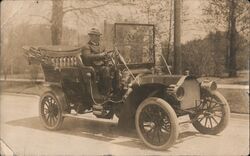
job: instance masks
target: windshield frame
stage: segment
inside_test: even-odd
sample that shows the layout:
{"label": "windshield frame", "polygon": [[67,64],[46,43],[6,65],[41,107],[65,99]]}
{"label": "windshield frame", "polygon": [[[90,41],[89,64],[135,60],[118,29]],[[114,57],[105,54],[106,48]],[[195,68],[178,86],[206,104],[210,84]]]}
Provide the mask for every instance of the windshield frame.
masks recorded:
{"label": "windshield frame", "polygon": [[[153,24],[145,24],[129,23],[115,23],[114,26],[114,39],[113,43],[114,47],[115,48],[117,44],[116,40],[117,42],[117,35],[116,30],[117,32],[117,26],[123,26],[121,25],[130,26],[141,26],[152,27],[153,32],[153,36],[151,37],[153,37],[152,54],[153,61],[149,63],[127,63],[127,66],[131,68],[151,68],[155,66],[155,25]],[[122,66],[120,63],[118,66]]]}

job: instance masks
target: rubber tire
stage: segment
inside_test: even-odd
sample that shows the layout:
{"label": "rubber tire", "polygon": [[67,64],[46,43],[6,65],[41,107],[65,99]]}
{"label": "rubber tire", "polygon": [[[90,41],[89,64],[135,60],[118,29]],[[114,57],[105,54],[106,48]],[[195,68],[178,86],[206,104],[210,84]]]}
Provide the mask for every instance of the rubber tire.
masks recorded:
{"label": "rubber tire", "polygon": [[[196,120],[196,121],[192,123],[192,124],[196,130],[203,134],[215,135],[223,131],[227,126],[229,122],[230,116],[230,110],[229,105],[227,101],[222,94],[217,91],[215,91],[211,92],[207,90],[204,90],[202,91],[206,93],[204,94],[209,94],[215,97],[220,102],[224,104],[223,108],[224,112],[225,113],[220,122],[217,126],[213,128],[214,129],[204,127],[200,122]],[[190,119],[192,120],[193,118],[190,114]]]}
{"label": "rubber tire", "polygon": [[[42,123],[44,127],[48,129],[49,130],[59,130],[62,126],[62,124],[64,120],[62,108],[62,104],[54,94],[53,92],[49,91],[45,93],[41,96],[39,104],[39,116]],[[59,115],[57,123],[53,126],[49,126],[43,118],[42,115],[42,101],[46,96],[50,96],[54,98],[52,99],[55,99],[58,104],[59,108],[59,112],[58,110]]]}
{"label": "rubber tire", "polygon": [[[148,147],[153,149],[156,150],[165,150],[172,146],[174,144],[178,137],[179,133],[179,125],[177,117],[175,112],[171,106],[164,100],[160,98],[152,97],[145,99],[139,106],[137,109],[136,113],[135,122],[137,132],[140,138]],[[170,120],[171,126],[171,133],[168,141],[164,144],[160,146],[156,146],[149,143],[143,136],[143,135],[140,130],[139,125],[139,118],[140,114],[144,107],[151,104],[154,104],[160,107],[165,110]]]}

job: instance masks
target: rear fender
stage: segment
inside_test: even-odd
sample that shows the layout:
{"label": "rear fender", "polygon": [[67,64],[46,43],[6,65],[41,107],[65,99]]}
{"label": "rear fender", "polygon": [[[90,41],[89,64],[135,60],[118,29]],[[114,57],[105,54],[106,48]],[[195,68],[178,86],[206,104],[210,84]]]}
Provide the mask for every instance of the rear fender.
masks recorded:
{"label": "rear fender", "polygon": [[49,92],[53,94],[58,100],[60,103],[62,107],[63,113],[68,113],[69,111],[69,107],[68,102],[66,96],[63,91],[61,86],[56,84],[45,84],[44,86],[44,90],[43,94],[45,94]]}

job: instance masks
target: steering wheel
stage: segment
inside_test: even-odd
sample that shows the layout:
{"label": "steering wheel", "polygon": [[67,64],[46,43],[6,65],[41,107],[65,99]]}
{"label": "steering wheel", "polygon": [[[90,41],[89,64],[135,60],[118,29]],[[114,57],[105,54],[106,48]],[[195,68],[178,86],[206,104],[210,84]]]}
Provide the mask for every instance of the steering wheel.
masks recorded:
{"label": "steering wheel", "polygon": [[110,63],[111,61],[112,65],[116,66],[117,62],[116,64],[117,60],[116,62],[117,58],[117,55],[115,50],[112,50],[105,53],[107,53],[106,57],[107,56],[105,60],[106,63],[107,61],[107,65],[109,61]]}

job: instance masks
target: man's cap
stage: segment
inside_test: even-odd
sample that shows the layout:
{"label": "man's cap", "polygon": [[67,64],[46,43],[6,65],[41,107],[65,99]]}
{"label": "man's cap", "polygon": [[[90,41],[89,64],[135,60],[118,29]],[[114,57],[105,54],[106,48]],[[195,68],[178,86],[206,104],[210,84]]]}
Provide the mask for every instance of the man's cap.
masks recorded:
{"label": "man's cap", "polygon": [[98,29],[94,28],[92,28],[88,34],[89,35],[98,35],[98,36],[102,35]]}

